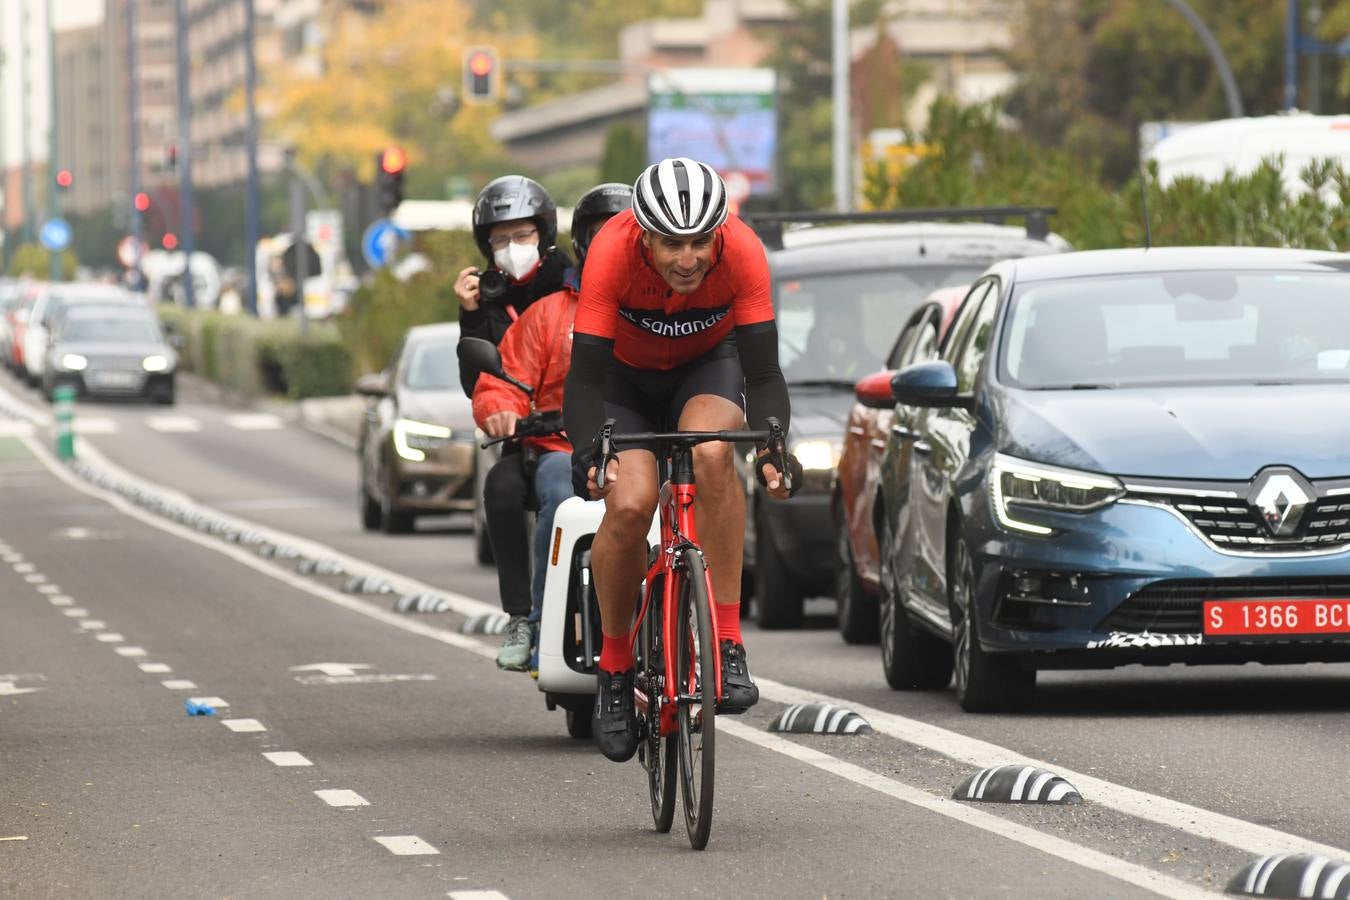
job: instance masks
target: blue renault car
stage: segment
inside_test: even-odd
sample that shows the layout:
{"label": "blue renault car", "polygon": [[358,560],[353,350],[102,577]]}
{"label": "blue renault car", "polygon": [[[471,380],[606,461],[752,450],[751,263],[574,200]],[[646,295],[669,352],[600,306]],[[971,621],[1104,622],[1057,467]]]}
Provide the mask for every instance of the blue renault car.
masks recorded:
{"label": "blue renault car", "polygon": [[955,677],[958,702],[970,712],[1015,708],[1031,701],[1039,668],[1104,668],[1127,664],[1350,661],[1350,255],[1315,251],[1242,248],[1168,248],[1085,252],[1011,260],[994,265],[974,284],[945,339],[940,359],[904,368],[891,382],[898,410],[883,461],[875,524],[881,550],[881,646],[886,679],[896,689],[941,689]]}

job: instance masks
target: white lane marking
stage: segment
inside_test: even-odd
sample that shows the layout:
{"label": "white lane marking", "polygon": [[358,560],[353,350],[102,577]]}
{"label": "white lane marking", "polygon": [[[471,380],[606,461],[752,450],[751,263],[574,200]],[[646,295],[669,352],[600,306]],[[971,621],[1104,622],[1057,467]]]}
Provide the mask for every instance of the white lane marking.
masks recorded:
{"label": "white lane marking", "polygon": [[101,630],[106,627],[106,623],[99,620],[87,619],[83,619],[78,622],[78,626],[82,629],[89,630]]}
{"label": "white lane marking", "polygon": [[5,421],[0,421],[0,437],[16,437],[31,436],[34,432],[34,428],[30,423],[19,421],[7,420]]}
{"label": "white lane marking", "polygon": [[[1094,801],[1123,813],[1259,855],[1290,851],[1345,858],[1350,852],[1302,837],[1057,767],[1057,771]],[[496,648],[462,635],[415,621],[277,568],[234,545],[224,544],[143,510],[115,494],[88,485],[57,463],[35,439],[24,439],[24,444],[52,473],[78,491],[100,499],[140,521],[231,558],[261,573],[340,607],[413,634],[456,647],[486,659],[495,659]],[[1050,764],[1023,756],[1011,750],[918,721],[766,679],[757,679],[762,695],[779,702],[831,702],[847,705],[870,722],[875,730],[978,767],[1018,763],[1052,769]],[[393,584],[439,593],[453,600],[460,597],[333,552],[330,557],[352,562],[352,568],[379,574]],[[464,598],[472,603],[472,614],[497,611],[488,604]],[[147,487],[155,487],[110,464],[109,469]],[[290,542],[311,547],[322,546],[299,539]],[[186,497],[163,489],[165,496]],[[98,457],[105,464],[96,450],[85,455]],[[252,528],[252,523],[240,521],[239,525]]]}
{"label": "white lane marking", "polygon": [[107,643],[122,643],[125,639],[123,635],[119,633],[109,632],[104,632],[96,635],[96,641]]}
{"label": "white lane marking", "polygon": [[364,670],[373,668],[371,664],[353,663],[323,662],[289,667],[289,671],[316,671],[328,676],[351,676],[358,670]]}
{"label": "white lane marking", "polygon": [[228,708],[230,704],[222,698],[216,697],[194,697],[189,698],[192,703],[202,705],[208,705],[217,709],[224,708]]}
{"label": "white lane marking", "polygon": [[499,891],[491,890],[467,890],[463,891],[451,891],[447,896],[452,900],[510,900],[507,896]]}
{"label": "white lane marking", "polygon": [[36,568],[34,564],[25,562],[20,562],[13,565],[14,571],[19,574],[32,573]]}
{"label": "white lane marking", "polygon": [[262,413],[252,413],[250,414],[238,414],[227,416],[225,420],[230,427],[244,431],[276,430],[285,427],[282,419],[274,414]]}
{"label": "white lane marking", "polygon": [[64,615],[71,618],[80,618],[87,617],[89,614],[87,609],[75,607],[77,608],[68,608],[63,611]]}
{"label": "white lane marking", "polygon": [[25,576],[25,581],[31,584],[40,584],[46,581],[46,576],[40,573],[33,573]]}
{"label": "white lane marking", "polygon": [[53,596],[49,597],[49,601],[53,606],[62,607],[70,607],[74,602],[72,597],[61,595],[59,596]]}
{"label": "white lane marking", "polygon": [[193,681],[184,679],[168,679],[161,682],[164,687],[171,690],[194,690],[198,687]]}
{"label": "white lane marking", "polygon": [[221,719],[222,724],[234,732],[244,733],[263,732],[267,730],[259,720],[251,718],[237,718],[235,719]]}
{"label": "white lane marking", "polygon": [[424,841],[419,837],[412,835],[402,836],[377,836],[373,838],[395,855],[432,855],[439,854],[439,850]]}
{"label": "white lane marking", "polygon": [[178,416],[164,415],[162,416],[150,416],[146,418],[145,423],[150,429],[163,433],[197,432],[202,430],[202,425],[200,421],[194,418],[186,416]]}
{"label": "white lane marking", "polygon": [[126,657],[142,657],[147,655],[147,651],[143,648],[138,646],[121,646],[114,648],[117,654]]}
{"label": "white lane marking", "polygon": [[0,842],[23,841],[27,841],[30,837],[23,835],[19,835],[15,836],[10,836],[0,837]]}
{"label": "white lane marking", "polygon": [[109,435],[118,433],[119,427],[115,421],[109,418],[77,416],[72,420],[72,432],[77,435]]}
{"label": "white lane marking", "polygon": [[143,663],[139,665],[140,670],[147,673],[158,674],[170,673],[173,670],[167,664],[151,662],[149,663]]}
{"label": "white lane marking", "polygon": [[50,595],[55,594],[59,594],[61,590],[59,586],[49,583],[40,585],[37,589],[39,593]]}
{"label": "white lane marking", "polygon": [[12,680],[0,680],[0,696],[14,696],[41,691],[43,688],[17,688]]}
{"label": "white lane marking", "polygon": [[5,563],[12,564],[22,563],[24,561],[24,557],[20,554],[16,553],[9,553],[2,558]]}
{"label": "white lane marking", "polygon": [[773,734],[756,730],[739,722],[725,720],[718,723],[718,730],[924,810],[949,818],[1058,858],[1166,897],[1181,898],[1212,896],[1207,890],[1137,864],[1062,839],[1027,826],[919,789]]}
{"label": "white lane marking", "polygon": [[1050,769],[1077,787],[1084,797],[1118,812],[1231,846],[1261,856],[1290,852],[1345,858],[1350,852],[1336,847],[1077,772],[1052,763],[1028,757],[1010,749],[900,715],[766,679],[756,678],[762,697],[781,703],[819,702],[846,703],[878,732],[979,768],[1003,765],[1023,765]]}
{"label": "white lane marking", "polygon": [[312,765],[311,761],[298,752],[290,751],[281,751],[277,752],[264,752],[262,755],[275,765],[282,767],[300,767]]}
{"label": "white lane marking", "polygon": [[343,789],[328,789],[313,791],[317,796],[330,806],[343,808],[369,806],[369,802],[354,791]]}

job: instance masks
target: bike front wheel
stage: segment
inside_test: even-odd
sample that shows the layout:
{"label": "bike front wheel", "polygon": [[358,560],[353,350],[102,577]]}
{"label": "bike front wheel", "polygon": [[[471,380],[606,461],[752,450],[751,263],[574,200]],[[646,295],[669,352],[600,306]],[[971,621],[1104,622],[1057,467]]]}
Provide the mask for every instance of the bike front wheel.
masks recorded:
{"label": "bike front wheel", "polygon": [[689,840],[694,849],[705,849],[711,830],[714,798],[716,686],[714,672],[715,636],[713,631],[704,560],[700,551],[688,548],[682,554],[677,627],[677,693],[680,697],[678,717],[679,765],[683,805]]}
{"label": "bike front wheel", "polygon": [[[639,749],[640,760],[647,774],[651,807],[655,829],[661,833],[669,833],[673,824],[676,798],[677,754],[677,733],[662,737],[660,730],[659,702],[664,684],[664,658],[661,605],[658,601],[649,609],[640,626],[637,667],[649,704],[643,725],[644,731]],[[653,597],[658,600],[661,595],[658,584]]]}

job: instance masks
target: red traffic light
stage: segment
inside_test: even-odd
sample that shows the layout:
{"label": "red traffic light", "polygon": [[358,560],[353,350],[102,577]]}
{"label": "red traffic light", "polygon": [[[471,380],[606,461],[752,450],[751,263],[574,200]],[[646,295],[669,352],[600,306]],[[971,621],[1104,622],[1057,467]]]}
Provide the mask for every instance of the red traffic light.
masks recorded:
{"label": "red traffic light", "polygon": [[480,50],[473,53],[469,58],[468,67],[470,71],[473,75],[481,77],[490,74],[494,66],[494,61],[493,56],[489,52]]}
{"label": "red traffic light", "polygon": [[405,151],[398,147],[390,147],[384,151],[381,157],[380,165],[383,171],[392,175],[400,173],[405,169],[407,162],[407,156]]}
{"label": "red traffic light", "polygon": [[178,245],[178,239],[175,233],[170,232],[166,232],[162,239],[162,244],[165,250],[174,250]]}
{"label": "red traffic light", "polygon": [[69,188],[73,182],[73,176],[70,170],[66,169],[60,169],[55,175],[56,183],[60,188]]}
{"label": "red traffic light", "polygon": [[150,207],[151,202],[148,194],[144,192],[139,192],[135,194],[133,201],[134,207],[138,212],[146,212]]}

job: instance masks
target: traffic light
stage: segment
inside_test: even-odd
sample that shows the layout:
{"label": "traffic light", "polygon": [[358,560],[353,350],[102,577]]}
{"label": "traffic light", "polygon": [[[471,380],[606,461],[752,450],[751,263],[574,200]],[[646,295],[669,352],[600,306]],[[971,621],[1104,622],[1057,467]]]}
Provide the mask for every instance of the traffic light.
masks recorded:
{"label": "traffic light", "polygon": [[165,250],[171,251],[177,248],[179,242],[175,233],[171,232],[167,232],[163,235],[162,244]]}
{"label": "traffic light", "polygon": [[133,202],[134,207],[137,212],[144,213],[148,211],[151,203],[149,195],[144,192],[139,192],[134,195]]}
{"label": "traffic light", "polygon": [[70,188],[73,183],[73,176],[70,170],[64,168],[57,171],[55,178],[56,184],[59,189],[64,191]]}
{"label": "traffic light", "polygon": [[378,204],[383,214],[388,215],[398,207],[404,198],[403,189],[403,180],[407,162],[406,152],[398,147],[389,147],[377,155],[376,187]]}
{"label": "traffic light", "polygon": [[498,95],[498,61],[496,48],[479,46],[466,48],[464,55],[464,96],[468,101],[483,104],[496,102]]}

